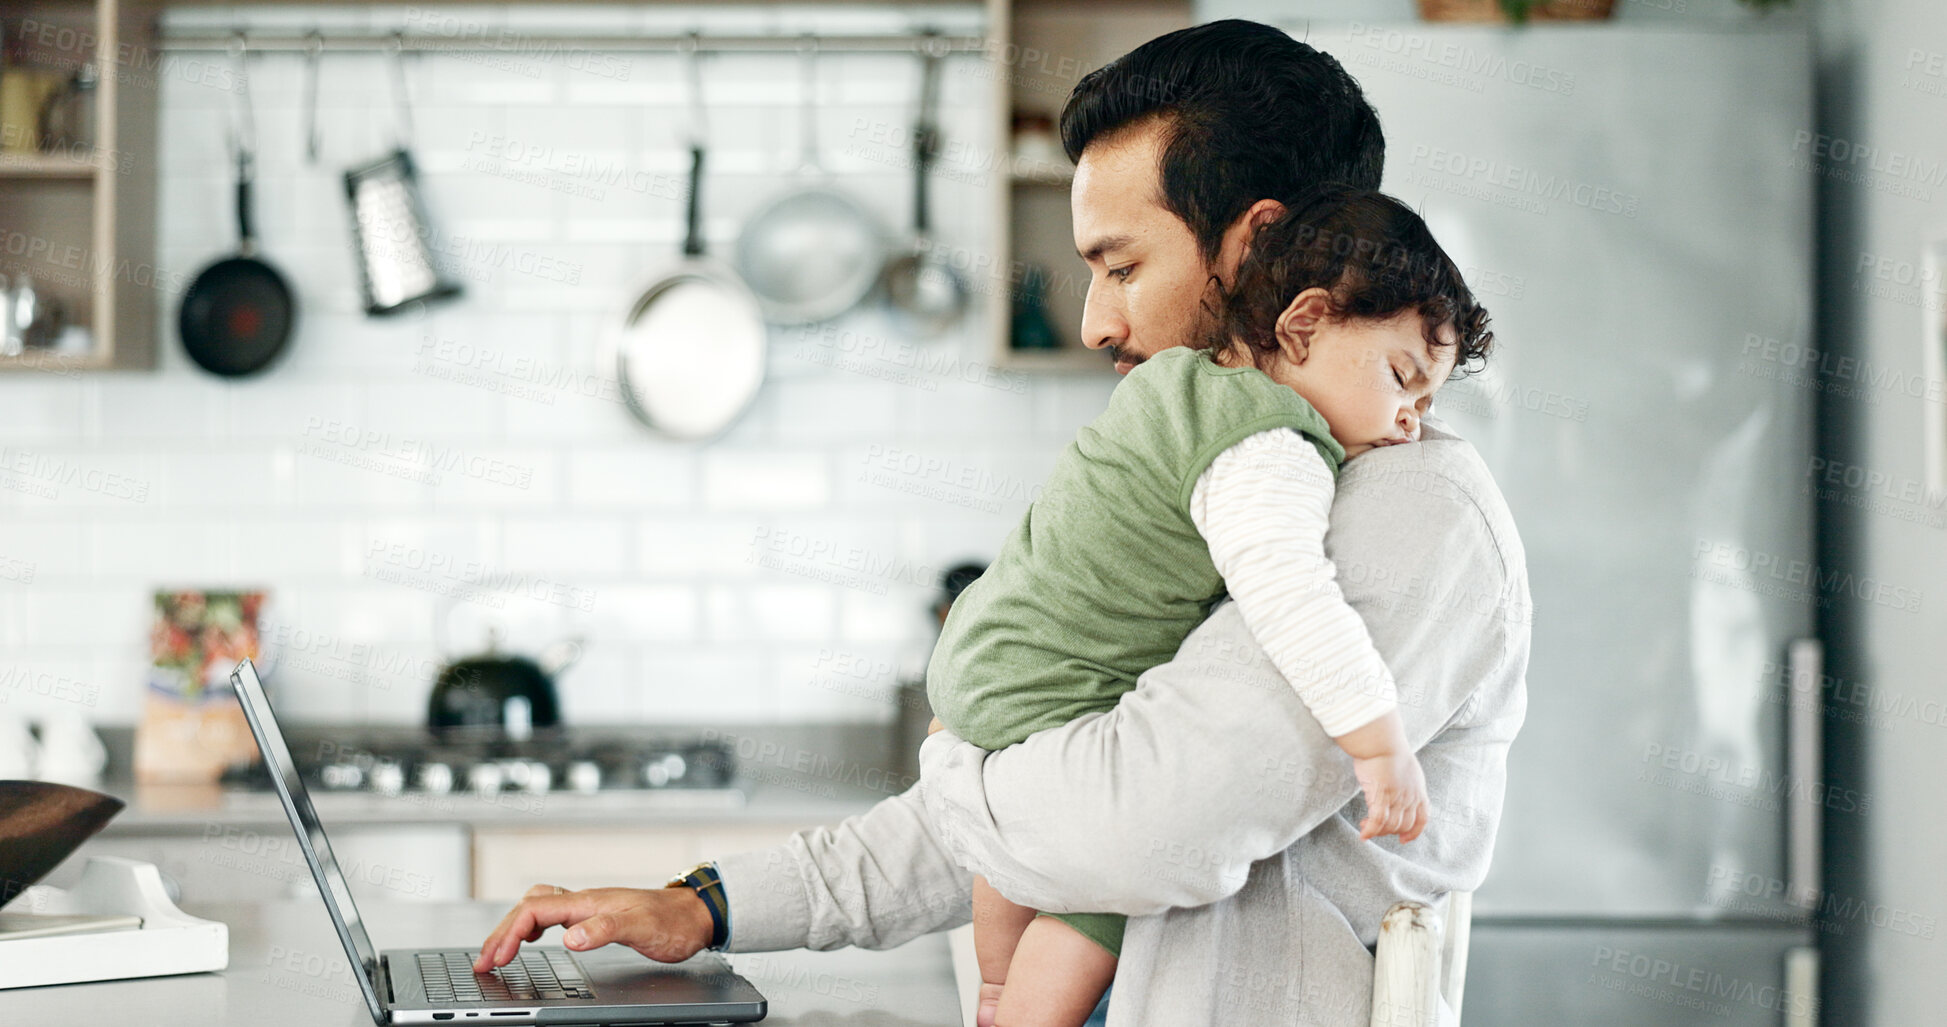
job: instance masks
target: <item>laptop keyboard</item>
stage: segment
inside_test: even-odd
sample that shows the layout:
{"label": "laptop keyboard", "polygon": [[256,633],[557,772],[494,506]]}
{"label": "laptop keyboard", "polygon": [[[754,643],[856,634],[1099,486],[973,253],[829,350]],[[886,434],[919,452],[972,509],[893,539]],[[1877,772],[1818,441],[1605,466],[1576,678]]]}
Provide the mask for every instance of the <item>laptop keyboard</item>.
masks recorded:
{"label": "laptop keyboard", "polygon": [[560,999],[591,999],[593,995],[579,967],[567,953],[522,950],[512,962],[492,972],[476,974],[472,969],[473,952],[422,952],[416,954],[421,978],[428,1000],[432,1002],[482,1002]]}

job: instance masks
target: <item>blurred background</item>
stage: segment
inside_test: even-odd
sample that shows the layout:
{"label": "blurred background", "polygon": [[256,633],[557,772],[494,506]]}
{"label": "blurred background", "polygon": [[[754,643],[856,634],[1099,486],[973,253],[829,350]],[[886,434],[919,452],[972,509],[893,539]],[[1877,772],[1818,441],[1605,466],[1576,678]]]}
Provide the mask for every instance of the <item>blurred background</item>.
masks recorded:
{"label": "blurred background", "polygon": [[1385,189],[1422,209],[1493,315],[1501,347],[1487,372],[1443,391],[1437,412],[1482,452],[1508,497],[1527,547],[1537,609],[1528,724],[1515,748],[1495,871],[1476,899],[1469,1018],[1507,1024],[1933,1023],[1947,828],[1930,803],[1947,711],[1939,574],[1946,551],[1947,10],[1915,0],[1562,0],[1511,26],[1496,0],[885,3],[194,4],[24,0],[0,16],[0,776],[77,780],[132,800],[92,848],[157,861],[190,897],[272,897],[311,887],[301,865],[259,851],[284,829],[223,680],[238,657],[256,656],[349,858],[379,869],[355,884],[386,898],[508,898],[542,875],[569,887],[636,879],[844,817],[911,785],[925,720],[923,670],[941,613],[1025,512],[1062,446],[1104,406],[1117,378],[1077,334],[1089,277],[1073,252],[1058,112],[1079,76],[1161,32],[1227,16],[1271,22],[1339,58],[1378,110],[1389,141]]}

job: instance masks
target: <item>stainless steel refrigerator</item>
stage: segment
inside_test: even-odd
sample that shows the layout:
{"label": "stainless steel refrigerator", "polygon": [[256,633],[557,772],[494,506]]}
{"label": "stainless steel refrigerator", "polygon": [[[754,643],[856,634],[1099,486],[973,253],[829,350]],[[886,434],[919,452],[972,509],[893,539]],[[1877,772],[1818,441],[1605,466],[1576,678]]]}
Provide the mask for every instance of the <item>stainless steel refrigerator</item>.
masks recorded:
{"label": "stainless steel refrigerator", "polygon": [[1479,449],[1507,497],[1527,548],[1535,611],[1528,719],[1510,757],[1506,811],[1489,880],[1477,893],[1464,1019],[1488,1025],[1805,1025],[1816,1015],[1816,939],[1807,907],[1839,912],[1828,929],[1866,929],[1854,902],[1818,893],[1818,817],[1856,816],[1867,797],[1824,788],[1818,777],[1818,651],[1810,636],[1818,606],[1854,584],[1813,566],[1812,423],[1816,384],[1832,382],[1812,337],[1812,176],[1834,147],[1812,124],[1810,46],[1799,29],[1540,25],[1519,31],[1410,24],[1294,28],[1345,63],[1380,113],[1389,145],[1385,189],[1421,209],[1491,311],[1499,345],[1484,374],[1444,390],[1435,411]]}

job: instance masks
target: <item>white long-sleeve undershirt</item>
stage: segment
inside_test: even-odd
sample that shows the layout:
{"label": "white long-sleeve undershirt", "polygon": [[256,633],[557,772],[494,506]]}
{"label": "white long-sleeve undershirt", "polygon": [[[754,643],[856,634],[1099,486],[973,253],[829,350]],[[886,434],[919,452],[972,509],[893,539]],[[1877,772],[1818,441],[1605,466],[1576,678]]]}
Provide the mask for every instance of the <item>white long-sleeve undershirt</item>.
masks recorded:
{"label": "white long-sleeve undershirt", "polygon": [[1190,513],[1246,625],[1328,734],[1338,738],[1394,709],[1397,701],[1396,685],[1360,617],[1345,600],[1323,546],[1335,487],[1332,472],[1313,444],[1295,431],[1282,428],[1253,434],[1220,453],[1198,477],[1190,498]]}

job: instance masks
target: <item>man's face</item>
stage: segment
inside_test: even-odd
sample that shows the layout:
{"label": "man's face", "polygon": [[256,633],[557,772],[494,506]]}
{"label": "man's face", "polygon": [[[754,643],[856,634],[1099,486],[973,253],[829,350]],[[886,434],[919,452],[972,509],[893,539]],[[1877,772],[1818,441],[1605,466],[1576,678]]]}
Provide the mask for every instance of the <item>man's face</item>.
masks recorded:
{"label": "man's face", "polygon": [[[1190,342],[1214,268],[1204,260],[1189,226],[1164,206],[1159,178],[1165,125],[1152,119],[1090,142],[1078,162],[1071,195],[1076,247],[1092,273],[1082,323],[1082,340],[1087,347],[1107,350],[1122,375],[1157,351]],[[1242,249],[1227,236],[1216,269],[1227,281]]]}

